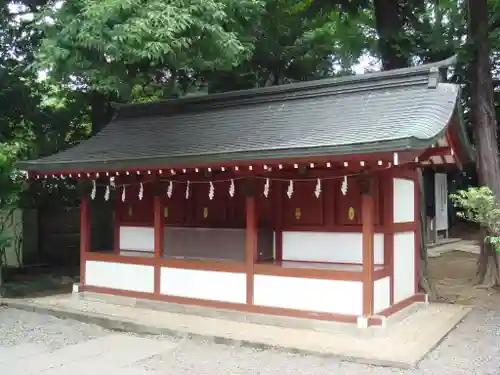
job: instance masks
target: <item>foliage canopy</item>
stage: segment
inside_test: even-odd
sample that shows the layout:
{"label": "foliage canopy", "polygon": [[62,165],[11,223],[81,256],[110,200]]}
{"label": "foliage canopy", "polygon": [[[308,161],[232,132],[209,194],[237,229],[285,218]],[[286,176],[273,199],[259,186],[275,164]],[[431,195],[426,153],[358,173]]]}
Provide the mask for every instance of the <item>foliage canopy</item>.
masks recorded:
{"label": "foliage canopy", "polygon": [[485,229],[490,234],[484,239],[488,242],[492,244],[497,252],[500,252],[500,207],[495,196],[488,187],[472,187],[465,190],[461,190],[454,194],[450,194],[455,206],[461,210],[457,212],[458,216],[464,219],[478,224]]}

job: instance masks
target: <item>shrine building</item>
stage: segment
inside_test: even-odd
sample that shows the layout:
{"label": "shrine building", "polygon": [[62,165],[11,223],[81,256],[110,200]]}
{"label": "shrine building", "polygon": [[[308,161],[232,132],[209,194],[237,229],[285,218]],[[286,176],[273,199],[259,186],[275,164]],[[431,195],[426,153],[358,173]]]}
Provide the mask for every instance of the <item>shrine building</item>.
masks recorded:
{"label": "shrine building", "polygon": [[[462,118],[459,85],[440,80],[453,58],[439,63],[383,72],[148,103],[118,105],[114,118],[100,133],[70,149],[43,158],[19,163],[33,181],[77,180],[81,189],[80,276],[79,290],[239,311],[353,323],[361,327],[384,324],[386,317],[418,301],[427,300],[419,290],[420,211],[419,169],[436,165],[460,167],[471,160],[472,155]],[[113,212],[109,224],[112,246],[92,248],[92,211],[103,205],[111,205]]]}

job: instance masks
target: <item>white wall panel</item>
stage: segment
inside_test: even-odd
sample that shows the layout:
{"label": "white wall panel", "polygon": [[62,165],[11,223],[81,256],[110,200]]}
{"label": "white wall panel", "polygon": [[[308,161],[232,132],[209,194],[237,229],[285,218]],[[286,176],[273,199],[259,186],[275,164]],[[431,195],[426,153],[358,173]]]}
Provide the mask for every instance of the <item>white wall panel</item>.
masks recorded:
{"label": "white wall panel", "polygon": [[351,315],[358,316],[362,314],[363,294],[362,282],[358,281],[349,281],[317,279],[263,275],[255,275],[254,286],[254,304],[262,306],[285,308],[323,312]]}
{"label": "white wall panel", "polygon": [[393,208],[394,218],[394,223],[413,222],[415,221],[415,209],[414,202],[415,196],[414,185],[414,181],[406,179],[397,178],[393,179],[394,195],[394,204]]}
{"label": "white wall panel", "polygon": [[402,232],[394,234],[394,303],[397,303],[414,295],[415,291],[415,236],[414,232]]}
{"label": "white wall panel", "polygon": [[133,291],[154,293],[154,266],[128,264],[111,262],[95,261],[86,261],[85,280],[86,285]]}
{"label": "white wall panel", "polygon": [[154,252],[154,227],[141,227],[125,226],[121,226],[119,235],[120,237],[120,250],[146,251]]}
{"label": "white wall panel", "polygon": [[246,303],[246,273],[223,272],[204,270],[198,270],[163,267],[161,269],[160,294],[184,297],[238,303]]}
{"label": "white wall panel", "polygon": [[[351,233],[329,232],[311,232],[287,231],[283,233],[283,260],[341,263],[353,263],[362,264],[362,233],[356,232]],[[384,260],[384,235],[377,232],[374,236],[374,254],[375,264],[383,264]]]}
{"label": "white wall panel", "polygon": [[390,307],[390,277],[386,277],[381,279],[375,280],[374,285],[374,313],[378,313],[389,307]]}

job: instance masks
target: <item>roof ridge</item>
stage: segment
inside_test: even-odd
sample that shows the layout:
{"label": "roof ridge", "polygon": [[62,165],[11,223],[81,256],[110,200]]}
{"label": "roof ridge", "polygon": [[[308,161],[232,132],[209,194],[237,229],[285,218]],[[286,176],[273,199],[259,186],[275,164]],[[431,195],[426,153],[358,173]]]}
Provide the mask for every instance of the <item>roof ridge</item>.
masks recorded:
{"label": "roof ridge", "polygon": [[363,74],[301,82],[220,93],[187,97],[176,99],[167,99],[158,101],[142,103],[131,103],[127,104],[113,103],[114,107],[118,110],[114,119],[142,116],[151,116],[173,114],[186,107],[194,107],[200,110],[212,108],[218,108],[246,104],[251,104],[281,100],[285,97],[290,100],[289,94],[293,94],[297,99],[306,97],[317,96],[346,92],[356,92],[368,90],[376,90],[389,87],[420,84],[429,86],[429,79],[438,69],[447,68],[456,63],[458,57],[455,55],[447,59],[441,61],[418,66]]}

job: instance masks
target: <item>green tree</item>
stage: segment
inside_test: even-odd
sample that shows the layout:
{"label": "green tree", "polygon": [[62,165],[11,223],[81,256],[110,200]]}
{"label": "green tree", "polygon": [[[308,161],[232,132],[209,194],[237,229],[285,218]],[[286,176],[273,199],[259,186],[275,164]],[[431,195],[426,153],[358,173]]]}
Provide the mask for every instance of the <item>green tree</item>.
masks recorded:
{"label": "green tree", "polygon": [[17,158],[22,151],[24,145],[19,142],[8,143],[4,142],[0,144],[0,296],[2,295],[3,289],[3,275],[2,270],[4,267],[6,259],[6,251],[14,243],[14,239],[8,227],[9,220],[15,211],[19,206],[19,201],[25,180],[21,172],[17,171],[14,165]]}
{"label": "green tree", "polygon": [[93,134],[97,132],[111,119],[110,101],[147,100],[205,90],[216,92],[315,78],[332,74],[332,64],[340,64],[348,70],[367,46],[361,28],[363,23],[353,19],[347,20],[337,11],[313,15],[306,13],[309,1],[248,0],[241,1],[227,0],[124,1],[69,0],[58,8],[51,4],[37,15],[37,24],[45,32],[36,67],[47,69],[55,81],[78,88],[89,96]]}
{"label": "green tree", "polygon": [[115,0],[68,0],[58,6],[51,3],[37,15],[37,25],[44,31],[44,38],[39,52],[37,68],[48,69],[50,75],[58,82],[79,87],[90,95],[92,108],[91,115],[94,131],[98,131],[110,119],[111,111],[108,104],[112,100],[130,100],[131,95],[139,88],[157,84],[175,94],[178,76],[190,75],[192,71],[222,69],[230,69],[252,53],[253,41],[247,38],[245,31],[263,11],[263,2],[258,0],[175,0],[171,1],[153,0],[146,1],[138,0],[119,1]]}
{"label": "green tree", "polygon": [[488,234],[485,238],[485,242],[492,246],[495,252],[500,252],[500,208],[495,194],[487,187],[472,187],[465,190],[460,190],[455,194],[451,195],[455,206],[461,209],[457,214],[464,219],[478,224],[483,228],[487,230]]}
{"label": "green tree", "polygon": [[85,95],[38,81],[38,72],[28,69],[35,59],[40,42],[41,34],[33,26],[31,14],[43,5],[42,1],[30,1],[25,4],[17,2],[15,7],[6,2],[2,3],[0,15],[0,270],[5,262],[5,248],[14,240],[6,235],[5,225],[15,209],[34,201],[43,199],[44,195],[35,194],[35,186],[28,187],[22,174],[15,166],[18,159],[49,154],[81,139],[89,133],[88,116],[89,104]]}
{"label": "green tree", "polygon": [[314,14],[307,12],[309,1],[288,1],[268,0],[262,17],[253,27],[250,38],[254,40],[253,54],[230,71],[202,72],[203,80],[208,82],[208,92],[219,92],[250,88],[330,77],[340,69],[346,74],[352,73],[351,68],[369,45],[369,35],[362,30],[366,22],[363,18],[367,14],[360,13],[357,18],[353,17],[348,20],[337,10]]}
{"label": "green tree", "polygon": [[129,93],[135,80],[141,80],[143,73],[162,73],[166,79],[175,71],[182,69],[228,68],[235,65],[251,51],[253,41],[241,39],[245,28],[262,11],[262,2],[255,0],[234,1],[230,0],[182,0],[170,1],[152,0],[148,1],[132,0],[125,1],[107,0],[68,0],[59,7],[51,5],[38,15],[38,23],[44,32],[44,38],[38,55],[42,66],[49,69],[50,73],[64,82],[79,84],[101,91],[115,91],[125,96]]}
{"label": "green tree", "polygon": [[[479,182],[491,190],[498,201],[500,197],[500,167],[498,154],[499,150],[497,133],[498,127],[494,104],[493,83],[490,58],[491,54],[490,34],[491,30],[490,21],[490,10],[487,0],[475,0],[474,2],[468,1],[468,18],[469,40],[468,47],[471,53],[470,75],[471,89],[471,109],[474,133],[478,153],[477,167]],[[486,246],[486,241],[481,249],[481,253],[478,261],[480,282],[489,286],[498,285],[500,281],[500,254],[494,250],[494,246]],[[498,234],[489,232],[487,238]]]}
{"label": "green tree", "polygon": [[18,207],[22,189],[24,185],[20,173],[15,168],[16,159],[26,152],[32,126],[32,121],[37,115],[37,107],[41,99],[36,83],[35,76],[26,69],[26,64],[33,60],[37,35],[26,33],[26,24],[21,20],[16,20],[16,15],[12,13],[7,3],[3,3],[0,14],[0,295],[2,291],[3,280],[2,271],[6,258],[5,250],[10,247],[14,240],[6,227],[9,218]]}

